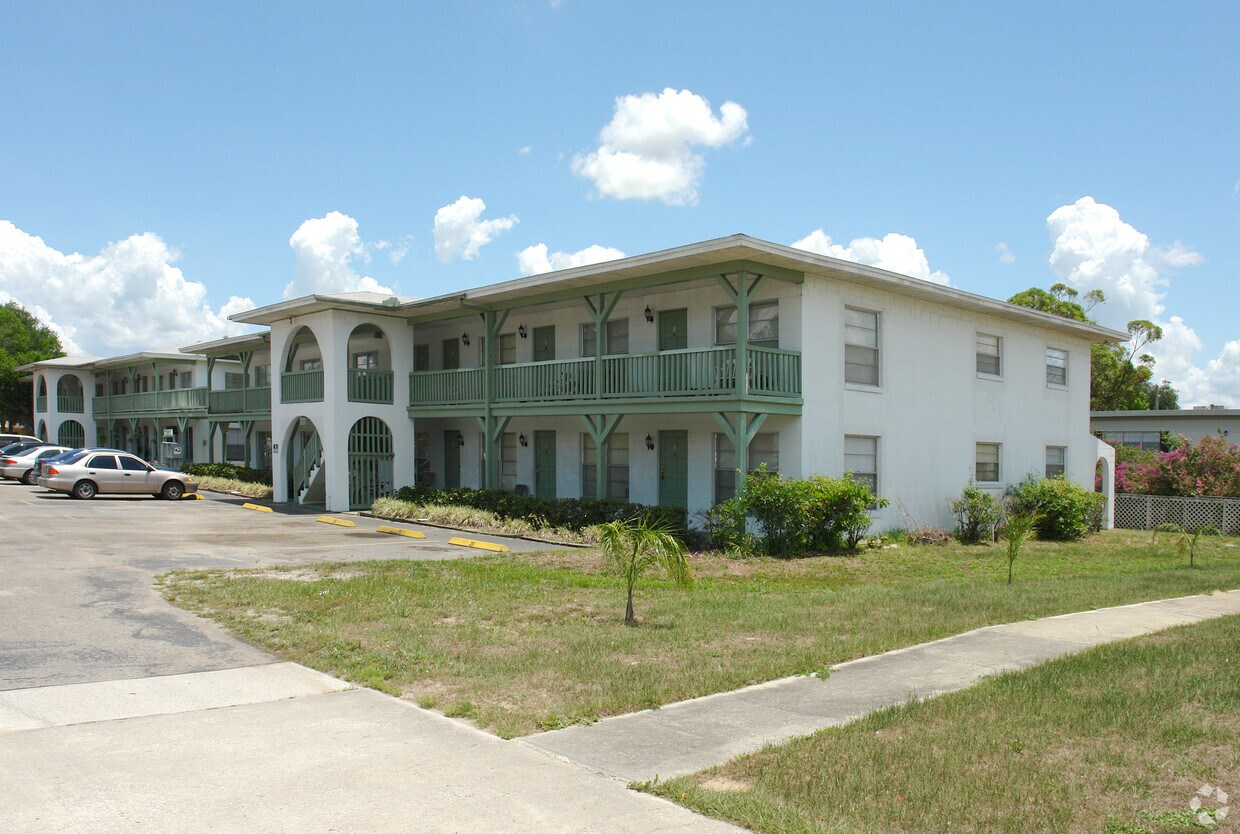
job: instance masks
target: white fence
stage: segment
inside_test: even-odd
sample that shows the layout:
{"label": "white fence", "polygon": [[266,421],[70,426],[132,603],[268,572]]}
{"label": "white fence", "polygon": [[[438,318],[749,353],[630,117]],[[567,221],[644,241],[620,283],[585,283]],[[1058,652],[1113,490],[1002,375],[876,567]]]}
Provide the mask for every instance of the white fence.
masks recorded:
{"label": "white fence", "polygon": [[1240,499],[1232,498],[1163,496],[1134,494],[1115,494],[1114,526],[1118,528],[1135,529],[1153,529],[1161,524],[1176,524],[1187,531],[1210,525],[1227,534],[1240,534]]}

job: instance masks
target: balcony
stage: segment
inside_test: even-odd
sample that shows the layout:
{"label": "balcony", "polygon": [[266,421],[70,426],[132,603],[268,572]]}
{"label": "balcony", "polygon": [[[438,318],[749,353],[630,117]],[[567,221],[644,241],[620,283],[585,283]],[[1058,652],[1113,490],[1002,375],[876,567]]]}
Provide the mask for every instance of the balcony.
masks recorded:
{"label": "balcony", "polygon": [[38,395],[36,398],[35,409],[36,413],[46,413],[47,409],[47,395]]}
{"label": "balcony", "polygon": [[257,387],[256,388],[230,389],[210,392],[209,403],[209,414],[269,414],[271,409],[271,387]]}
{"label": "balcony", "polygon": [[324,389],[323,374],[322,369],[293,372],[286,372],[281,375],[281,403],[319,402],[323,400]]}
{"label": "balcony", "polygon": [[95,397],[92,402],[92,416],[97,417],[135,416],[165,414],[171,415],[193,413],[205,413],[207,406],[207,388],[186,388],[130,394],[124,394],[101,397]]}
{"label": "balcony", "polygon": [[84,397],[81,395],[57,395],[57,407],[59,412],[64,413],[75,413],[79,414],[84,413]]}
{"label": "balcony", "polygon": [[[494,370],[492,403],[502,404],[637,400],[757,397],[799,402],[801,394],[801,353],[751,346],[748,350],[748,387],[737,383],[735,347],[729,346],[602,358],[601,389],[599,391],[595,357],[497,366]],[[410,406],[415,408],[465,406],[484,403],[484,369],[469,369],[415,372],[410,374]]]}
{"label": "balcony", "polygon": [[348,398],[350,402],[393,404],[393,384],[394,374],[390,371],[349,369],[347,378]]}

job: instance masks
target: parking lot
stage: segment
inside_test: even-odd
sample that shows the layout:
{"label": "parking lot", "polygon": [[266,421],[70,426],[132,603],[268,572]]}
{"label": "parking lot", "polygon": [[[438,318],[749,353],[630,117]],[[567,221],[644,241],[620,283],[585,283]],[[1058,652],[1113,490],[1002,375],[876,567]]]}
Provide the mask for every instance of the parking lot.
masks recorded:
{"label": "parking lot", "polygon": [[[419,526],[428,538],[419,540],[378,533],[379,520],[349,516],[358,526],[351,528],[316,522],[319,512],[276,505],[272,514],[243,509],[243,499],[204,492],[204,500],[162,501],[143,496],[101,496],[86,502],[9,481],[0,483],[0,516],[3,520],[4,546],[0,550],[0,690],[206,671],[267,663],[274,659],[226,635],[218,626],[167,604],[152,587],[155,574],[182,568],[229,568],[372,559],[434,559],[470,557],[482,552],[448,544],[451,531]],[[548,548],[544,545],[509,539],[492,539],[514,550]]]}

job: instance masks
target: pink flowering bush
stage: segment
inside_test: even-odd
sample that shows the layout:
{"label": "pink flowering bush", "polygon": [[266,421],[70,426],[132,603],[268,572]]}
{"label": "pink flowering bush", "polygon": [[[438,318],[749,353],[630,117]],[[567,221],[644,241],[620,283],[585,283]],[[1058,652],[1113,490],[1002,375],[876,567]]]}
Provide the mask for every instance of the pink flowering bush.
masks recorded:
{"label": "pink flowering bush", "polygon": [[1213,435],[1204,438],[1195,444],[1183,439],[1177,449],[1164,453],[1153,453],[1153,459],[1146,461],[1135,460],[1116,464],[1116,492],[1127,493],[1185,496],[1240,497],[1240,447],[1221,436]]}

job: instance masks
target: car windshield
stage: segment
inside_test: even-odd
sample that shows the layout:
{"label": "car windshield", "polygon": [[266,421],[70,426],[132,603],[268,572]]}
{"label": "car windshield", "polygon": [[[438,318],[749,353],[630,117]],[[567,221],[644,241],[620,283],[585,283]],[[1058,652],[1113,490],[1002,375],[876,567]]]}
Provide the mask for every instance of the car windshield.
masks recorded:
{"label": "car windshield", "polygon": [[18,454],[38,444],[32,441],[19,441],[6,445],[0,449],[0,454],[11,455]]}

